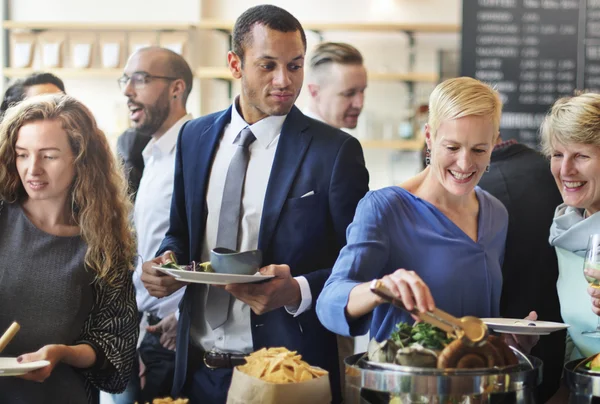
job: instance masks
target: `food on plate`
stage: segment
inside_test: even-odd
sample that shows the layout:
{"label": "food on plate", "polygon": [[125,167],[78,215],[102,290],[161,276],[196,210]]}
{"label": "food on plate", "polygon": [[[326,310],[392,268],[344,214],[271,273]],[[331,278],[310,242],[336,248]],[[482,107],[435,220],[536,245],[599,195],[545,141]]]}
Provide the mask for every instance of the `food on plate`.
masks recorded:
{"label": "food on plate", "polygon": [[161,265],[162,268],[182,270],[190,271],[195,272],[208,272],[213,273],[215,272],[210,263],[211,262],[197,263],[194,261],[187,265],[178,265],[176,259],[175,255],[171,252],[165,263]]}
{"label": "food on plate", "polygon": [[328,372],[319,368],[313,367],[301,359],[301,355],[282,347],[280,348],[263,348],[258,351],[252,353],[245,358],[247,363],[237,367],[238,370],[252,376],[271,383],[296,383],[314,379],[327,375]]}
{"label": "food on plate", "polygon": [[372,338],[368,348],[368,357],[371,362],[390,363],[406,366],[446,369],[451,368],[466,369],[499,367],[519,364],[517,357],[501,338],[489,335],[487,343],[480,347],[472,347],[465,344],[460,340],[429,324],[419,323],[412,326],[405,323],[399,323],[389,339],[380,343]]}
{"label": "food on plate", "polygon": [[[166,398],[159,398],[153,399],[152,404],[189,404],[189,399],[183,399],[179,398],[177,399],[173,399],[169,397],[164,397]],[[145,404],[151,404],[147,402],[146,402]],[[135,404],[139,404],[136,401]]]}

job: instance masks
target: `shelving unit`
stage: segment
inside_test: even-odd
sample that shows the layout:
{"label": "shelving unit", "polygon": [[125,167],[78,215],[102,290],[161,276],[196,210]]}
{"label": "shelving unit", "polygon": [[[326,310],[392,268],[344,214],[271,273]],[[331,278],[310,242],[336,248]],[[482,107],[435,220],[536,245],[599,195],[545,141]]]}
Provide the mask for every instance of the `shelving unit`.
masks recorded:
{"label": "shelving unit", "polygon": [[[376,32],[410,32],[433,33],[459,33],[461,29],[459,25],[449,24],[418,24],[396,23],[379,23],[371,22],[367,23],[359,22],[354,23],[350,22],[346,23],[302,23],[305,30],[320,32],[325,31],[353,31]],[[209,19],[199,21],[196,25],[197,29],[212,30],[216,30],[231,33],[234,23],[230,21]]]}
{"label": "shelving unit", "polygon": [[[438,81],[438,75],[435,73],[406,73],[384,72],[368,72],[368,76],[370,80],[381,81],[393,81],[416,82],[429,82],[434,83]],[[199,67],[195,72],[196,77],[203,79],[211,79],[232,80],[230,72],[227,67]]]}
{"label": "shelving unit", "polygon": [[385,149],[392,150],[415,151],[420,151],[423,149],[424,141],[422,137],[416,137],[418,138],[403,140],[360,140],[361,145],[366,149]]}
{"label": "shelving unit", "polygon": [[[113,69],[109,68],[87,68],[83,69],[69,68],[62,68],[48,69],[44,68],[43,71],[52,73],[62,78],[112,78],[117,79],[123,74],[123,70],[117,68]],[[41,69],[27,68],[5,68],[3,70],[3,74],[5,77],[12,78],[25,77]]]}
{"label": "shelving unit", "polygon": [[[407,36],[409,44],[409,62],[404,71],[393,72],[387,71],[368,71],[369,80],[376,81],[406,83],[410,101],[413,97],[415,83],[435,83],[439,81],[439,73],[414,71],[415,61],[415,35],[421,33],[460,33],[460,26],[451,24],[422,24],[355,22],[315,23],[303,23],[304,30],[316,32],[322,37],[322,33],[335,31],[385,33],[396,32]],[[206,19],[195,22],[123,22],[119,23],[83,22],[64,22],[18,21],[4,20],[1,27],[7,31],[29,31],[35,33],[51,30],[64,31],[84,31],[97,32],[112,31],[128,33],[133,32],[185,32],[192,33],[198,30],[210,30],[224,33],[230,38],[234,23],[230,21],[211,19]],[[122,69],[92,68],[83,69],[67,68],[58,68],[54,69],[43,69],[64,78],[72,78],[91,79],[96,78],[117,79],[122,73]],[[422,149],[423,140],[419,137],[409,140],[365,140],[361,141],[364,148],[368,148],[417,151]],[[194,73],[196,78],[209,80],[213,79],[227,81],[231,96],[232,80],[228,67],[204,66],[196,69]],[[7,78],[24,77],[38,70],[33,68],[16,68],[4,67],[3,76]],[[6,42],[5,61],[8,60],[9,43]]]}
{"label": "shelving unit", "polygon": [[133,22],[114,23],[76,22],[47,22],[17,21],[5,20],[2,24],[3,28],[9,30],[25,30],[34,31],[55,30],[68,31],[73,30],[96,31],[186,31],[196,28],[196,23],[174,23],[152,22],[147,23]]}

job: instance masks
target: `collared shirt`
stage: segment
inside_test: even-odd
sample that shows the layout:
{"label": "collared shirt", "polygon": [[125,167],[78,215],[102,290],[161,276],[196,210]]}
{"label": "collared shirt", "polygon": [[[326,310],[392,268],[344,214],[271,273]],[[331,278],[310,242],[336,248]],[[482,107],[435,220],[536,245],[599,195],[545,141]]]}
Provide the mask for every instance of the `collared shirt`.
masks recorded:
{"label": "collared shirt", "polygon": [[[238,147],[234,142],[242,130],[248,126],[257,139],[249,146],[250,156],[246,174],[242,199],[240,231],[240,251],[257,250],[260,225],[266,191],[282,127],[287,116],[269,116],[249,126],[236,109],[237,98],[233,105],[231,121],[226,127],[215,154],[208,185],[206,198],[208,213],[201,253],[202,262],[210,260],[210,251],[216,247],[217,232],[226,174],[233,156]],[[202,286],[194,296],[194,307],[202,307],[202,317],[192,321],[191,332],[192,341],[207,351],[212,350],[247,353],[253,350],[250,306],[232,297],[227,321],[214,331],[206,321],[205,310],[210,303],[208,299],[208,287]],[[296,277],[301,289],[302,301],[296,312],[286,307],[290,314],[298,315],[310,308],[312,301],[308,281],[303,277]]]}
{"label": "collared shirt", "polygon": [[136,198],[134,210],[134,223],[137,235],[138,255],[138,262],[133,278],[136,291],[137,306],[140,312],[148,312],[162,318],[176,311],[185,289],[183,288],[169,296],[160,299],[150,296],[140,279],[142,272],[142,263],[153,259],[169,227],[170,213],[175,164],[176,145],[179,132],[184,123],[193,118],[188,113],[178,121],[158,139],[153,137],[142,152],[145,166]]}

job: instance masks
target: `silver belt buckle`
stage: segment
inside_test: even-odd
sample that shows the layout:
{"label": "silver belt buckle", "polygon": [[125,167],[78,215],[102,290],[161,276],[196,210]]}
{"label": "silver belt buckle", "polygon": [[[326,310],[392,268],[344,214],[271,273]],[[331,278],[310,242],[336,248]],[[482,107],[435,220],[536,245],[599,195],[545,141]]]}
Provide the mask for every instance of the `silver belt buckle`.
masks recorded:
{"label": "silver belt buckle", "polygon": [[207,355],[211,353],[217,353],[217,352],[210,350],[212,351],[205,351],[203,355],[203,361],[206,367],[210,369],[217,369],[217,367],[209,365],[207,361]]}

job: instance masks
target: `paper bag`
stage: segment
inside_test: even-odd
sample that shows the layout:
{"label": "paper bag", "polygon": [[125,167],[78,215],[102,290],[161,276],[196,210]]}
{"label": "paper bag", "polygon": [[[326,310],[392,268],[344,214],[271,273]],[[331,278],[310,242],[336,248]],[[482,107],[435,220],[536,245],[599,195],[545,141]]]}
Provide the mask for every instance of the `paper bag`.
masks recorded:
{"label": "paper bag", "polygon": [[328,374],[315,379],[296,383],[283,383],[279,384],[264,381],[254,377],[250,376],[236,368],[234,371],[231,384],[228,393],[227,404],[278,404],[282,403],[289,404],[331,404],[331,394]]}

